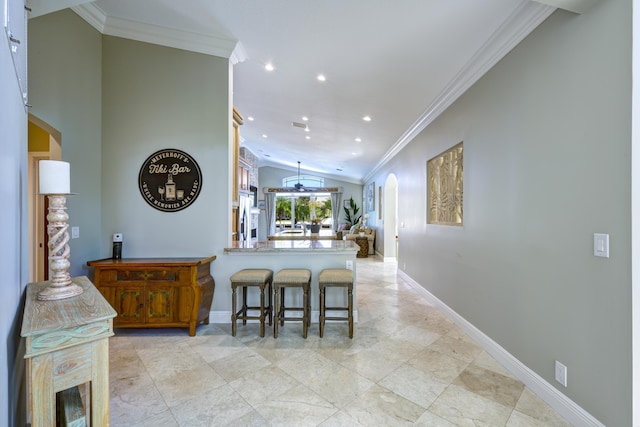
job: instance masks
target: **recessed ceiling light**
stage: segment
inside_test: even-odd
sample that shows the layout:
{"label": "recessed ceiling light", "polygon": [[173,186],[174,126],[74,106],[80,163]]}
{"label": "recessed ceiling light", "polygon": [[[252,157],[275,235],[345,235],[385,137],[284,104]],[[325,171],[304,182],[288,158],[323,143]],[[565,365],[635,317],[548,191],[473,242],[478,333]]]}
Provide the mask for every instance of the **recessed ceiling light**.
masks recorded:
{"label": "recessed ceiling light", "polygon": [[304,131],[306,132],[310,132],[310,129],[307,127],[305,127]]}
{"label": "recessed ceiling light", "polygon": [[362,140],[362,139],[358,137],[356,138],[355,139],[356,142],[361,142]]}
{"label": "recessed ceiling light", "polygon": [[372,120],[370,116],[367,115],[362,118],[365,121],[370,122]]}
{"label": "recessed ceiling light", "polygon": [[326,77],[322,74],[318,74],[317,79],[322,82],[326,81]]}
{"label": "recessed ceiling light", "polygon": [[266,63],[265,66],[265,70],[268,71],[273,71],[275,68],[272,63]]}
{"label": "recessed ceiling light", "polygon": [[305,139],[310,140],[311,138],[308,134],[307,136],[306,134]]}
{"label": "recessed ceiling light", "polygon": [[269,137],[265,134],[262,134],[262,138],[267,138]]}
{"label": "recessed ceiling light", "polygon": [[254,121],[254,117],[250,116],[249,116],[246,118],[250,121]]}
{"label": "recessed ceiling light", "polygon": [[303,121],[307,121],[310,119],[306,116],[303,116],[302,119]]}
{"label": "recessed ceiling light", "polygon": [[352,155],[357,155],[357,153],[356,152],[352,152]]}

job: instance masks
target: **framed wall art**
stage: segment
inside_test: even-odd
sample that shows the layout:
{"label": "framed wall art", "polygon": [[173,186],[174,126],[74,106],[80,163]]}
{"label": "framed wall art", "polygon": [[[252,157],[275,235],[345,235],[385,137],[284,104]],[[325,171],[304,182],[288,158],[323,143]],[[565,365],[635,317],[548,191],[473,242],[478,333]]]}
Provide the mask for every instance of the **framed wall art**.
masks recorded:
{"label": "framed wall art", "polygon": [[463,141],[450,149],[427,161],[427,224],[462,226],[463,222]]}
{"label": "framed wall art", "polygon": [[367,190],[366,199],[367,197],[367,211],[371,212],[375,210],[375,182],[373,182],[368,185]]}

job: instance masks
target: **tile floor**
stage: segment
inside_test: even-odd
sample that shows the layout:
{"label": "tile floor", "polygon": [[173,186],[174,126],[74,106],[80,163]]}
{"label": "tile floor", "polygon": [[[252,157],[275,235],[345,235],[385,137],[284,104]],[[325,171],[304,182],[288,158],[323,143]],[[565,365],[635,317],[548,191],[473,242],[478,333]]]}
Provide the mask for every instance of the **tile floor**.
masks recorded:
{"label": "tile floor", "polygon": [[327,323],[323,340],[318,337],[318,324],[312,323],[308,339],[302,339],[300,322],[290,322],[280,329],[278,339],[273,339],[272,330],[259,339],[258,324],[238,325],[237,337],[231,337],[230,324],[199,325],[196,337],[191,337],[182,329],[117,330],[110,343],[111,426],[328,426],[568,426],[557,414],[504,369],[416,291],[396,276],[396,264],[382,262],[377,256],[358,260],[357,303],[359,317],[353,340],[348,339],[346,323]]}

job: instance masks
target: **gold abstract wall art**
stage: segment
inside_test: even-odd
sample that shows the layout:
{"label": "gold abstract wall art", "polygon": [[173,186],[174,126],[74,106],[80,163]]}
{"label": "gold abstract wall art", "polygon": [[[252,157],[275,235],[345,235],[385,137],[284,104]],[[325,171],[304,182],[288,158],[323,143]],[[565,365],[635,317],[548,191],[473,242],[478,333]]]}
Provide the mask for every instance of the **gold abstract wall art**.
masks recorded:
{"label": "gold abstract wall art", "polygon": [[463,222],[463,141],[443,153],[427,161],[427,223],[432,224],[461,226]]}

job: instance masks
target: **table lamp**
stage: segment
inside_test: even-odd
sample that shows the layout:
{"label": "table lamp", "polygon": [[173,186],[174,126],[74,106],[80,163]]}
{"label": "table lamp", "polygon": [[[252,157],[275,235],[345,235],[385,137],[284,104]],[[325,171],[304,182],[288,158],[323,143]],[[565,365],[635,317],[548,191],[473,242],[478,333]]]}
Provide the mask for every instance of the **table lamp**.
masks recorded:
{"label": "table lamp", "polygon": [[50,285],[38,294],[38,300],[57,300],[72,297],[83,293],[83,288],[73,283],[68,272],[70,265],[70,254],[68,226],[68,215],[66,211],[66,196],[70,194],[70,166],[68,162],[49,160],[39,160],[39,193],[47,196],[49,201],[47,220],[47,228],[49,255],[49,268],[53,273],[50,279]]}

